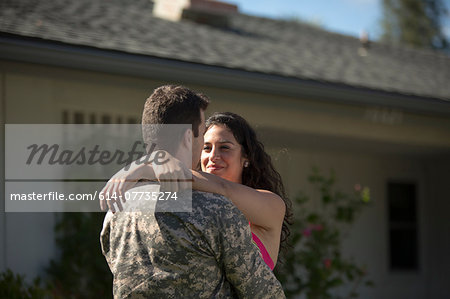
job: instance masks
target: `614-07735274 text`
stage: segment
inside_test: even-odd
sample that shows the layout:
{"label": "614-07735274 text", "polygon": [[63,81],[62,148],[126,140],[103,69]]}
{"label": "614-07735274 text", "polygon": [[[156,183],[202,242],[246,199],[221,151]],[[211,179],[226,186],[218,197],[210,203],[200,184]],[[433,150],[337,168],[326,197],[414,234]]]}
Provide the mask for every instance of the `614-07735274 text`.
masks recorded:
{"label": "614-07735274 text", "polygon": [[[127,191],[129,192],[125,192],[123,196],[124,196],[127,201],[140,200],[146,200],[146,201],[150,200],[154,201],[159,200],[177,200],[177,192],[161,192],[163,191],[158,192],[136,191]],[[109,200],[122,200],[122,196],[118,194],[114,193],[110,195],[109,196],[109,192],[104,194],[100,194],[100,199]]]}

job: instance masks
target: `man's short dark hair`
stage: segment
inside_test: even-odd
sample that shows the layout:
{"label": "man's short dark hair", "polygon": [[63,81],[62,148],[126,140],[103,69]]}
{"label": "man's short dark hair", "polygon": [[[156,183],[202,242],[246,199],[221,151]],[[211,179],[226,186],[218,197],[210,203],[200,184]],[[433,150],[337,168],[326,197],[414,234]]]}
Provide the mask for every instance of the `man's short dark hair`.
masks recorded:
{"label": "man's short dark hair", "polygon": [[[177,85],[165,85],[155,89],[154,91],[146,101],[144,108],[142,119],[142,124],[144,128],[145,125],[168,124],[188,124],[192,125],[192,129],[195,137],[198,137],[199,133],[198,129],[201,122],[201,110],[206,110],[210,101],[207,96],[191,90],[186,87]],[[143,128],[144,140],[147,144],[151,143],[149,139],[155,140],[155,138],[160,140],[160,136],[156,138],[155,133],[150,134]],[[156,133],[156,135],[161,135],[160,133]]]}

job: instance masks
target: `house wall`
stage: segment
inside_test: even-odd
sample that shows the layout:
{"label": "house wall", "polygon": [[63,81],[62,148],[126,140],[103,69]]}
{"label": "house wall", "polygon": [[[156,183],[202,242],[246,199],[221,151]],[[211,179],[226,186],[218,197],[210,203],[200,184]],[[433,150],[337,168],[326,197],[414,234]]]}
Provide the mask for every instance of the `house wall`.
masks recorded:
{"label": "house wall", "polygon": [[[377,284],[375,288],[363,290],[363,298],[429,298],[433,293],[433,298],[439,298],[449,291],[449,286],[445,284],[445,277],[449,276],[450,261],[446,252],[450,252],[448,211],[449,203],[446,188],[450,175],[449,170],[438,157],[447,157],[450,149],[450,120],[442,117],[422,115],[378,107],[352,106],[311,101],[307,99],[283,97],[187,84],[191,88],[204,92],[213,100],[207,114],[216,111],[233,111],[245,117],[256,129],[272,156],[284,179],[289,196],[293,197],[300,191],[313,192],[307,184],[307,177],[313,164],[323,170],[335,169],[339,180],[338,187],[350,192],[356,182],[370,186],[372,202],[355,224],[344,244],[345,254],[368,266],[370,278]],[[63,111],[79,111],[87,114],[92,113],[139,118],[144,102],[153,89],[165,83],[158,80],[120,76],[44,66],[0,61],[2,114],[6,123],[61,123]],[[0,270],[8,267],[31,278],[41,273],[50,259],[57,254],[53,235],[54,215],[46,213],[0,213]],[[416,273],[392,273],[388,268],[388,251],[386,187],[388,179],[413,180],[419,185],[420,271]]]}
{"label": "house wall", "polygon": [[427,279],[429,294],[429,298],[447,298],[450,293],[450,287],[448,281],[450,265],[450,230],[450,219],[448,213],[450,210],[450,197],[449,193],[450,179],[450,156],[438,157],[431,160],[426,166],[425,170],[428,187],[425,191],[428,211],[427,219],[428,229],[425,234],[424,241],[427,245],[427,255],[429,258],[428,269],[430,274]]}

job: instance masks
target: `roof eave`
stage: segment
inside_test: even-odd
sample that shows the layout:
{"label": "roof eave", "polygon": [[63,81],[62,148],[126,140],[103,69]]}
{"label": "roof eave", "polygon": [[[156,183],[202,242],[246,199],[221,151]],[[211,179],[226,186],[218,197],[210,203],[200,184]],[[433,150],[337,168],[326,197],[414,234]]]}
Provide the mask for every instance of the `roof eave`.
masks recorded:
{"label": "roof eave", "polygon": [[0,35],[0,59],[72,68],[123,75],[135,76],[160,80],[173,81],[182,84],[194,84],[277,95],[348,104],[369,106],[388,107],[412,112],[450,116],[450,101],[446,100],[427,97],[423,97],[350,86],[346,85],[272,75],[241,70],[149,56],[60,43],[11,35]]}

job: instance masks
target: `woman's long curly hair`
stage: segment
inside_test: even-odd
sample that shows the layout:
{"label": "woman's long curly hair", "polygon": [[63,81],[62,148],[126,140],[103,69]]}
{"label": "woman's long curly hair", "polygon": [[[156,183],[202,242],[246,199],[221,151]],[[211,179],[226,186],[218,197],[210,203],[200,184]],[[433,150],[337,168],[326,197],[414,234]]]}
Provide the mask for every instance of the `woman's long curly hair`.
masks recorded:
{"label": "woman's long curly hair", "polygon": [[219,125],[224,126],[230,130],[239,144],[242,146],[244,156],[248,159],[249,163],[248,167],[243,167],[242,180],[242,184],[257,189],[262,189],[270,191],[280,196],[284,202],[286,207],[282,228],[280,240],[280,250],[286,248],[287,239],[290,234],[289,224],[292,225],[292,204],[285,192],[284,186],[280,175],[275,169],[272,163],[271,157],[266,153],[263,144],[258,140],[255,132],[245,119],[234,113],[226,112],[215,113],[207,119],[206,124],[207,130],[214,125]]}

